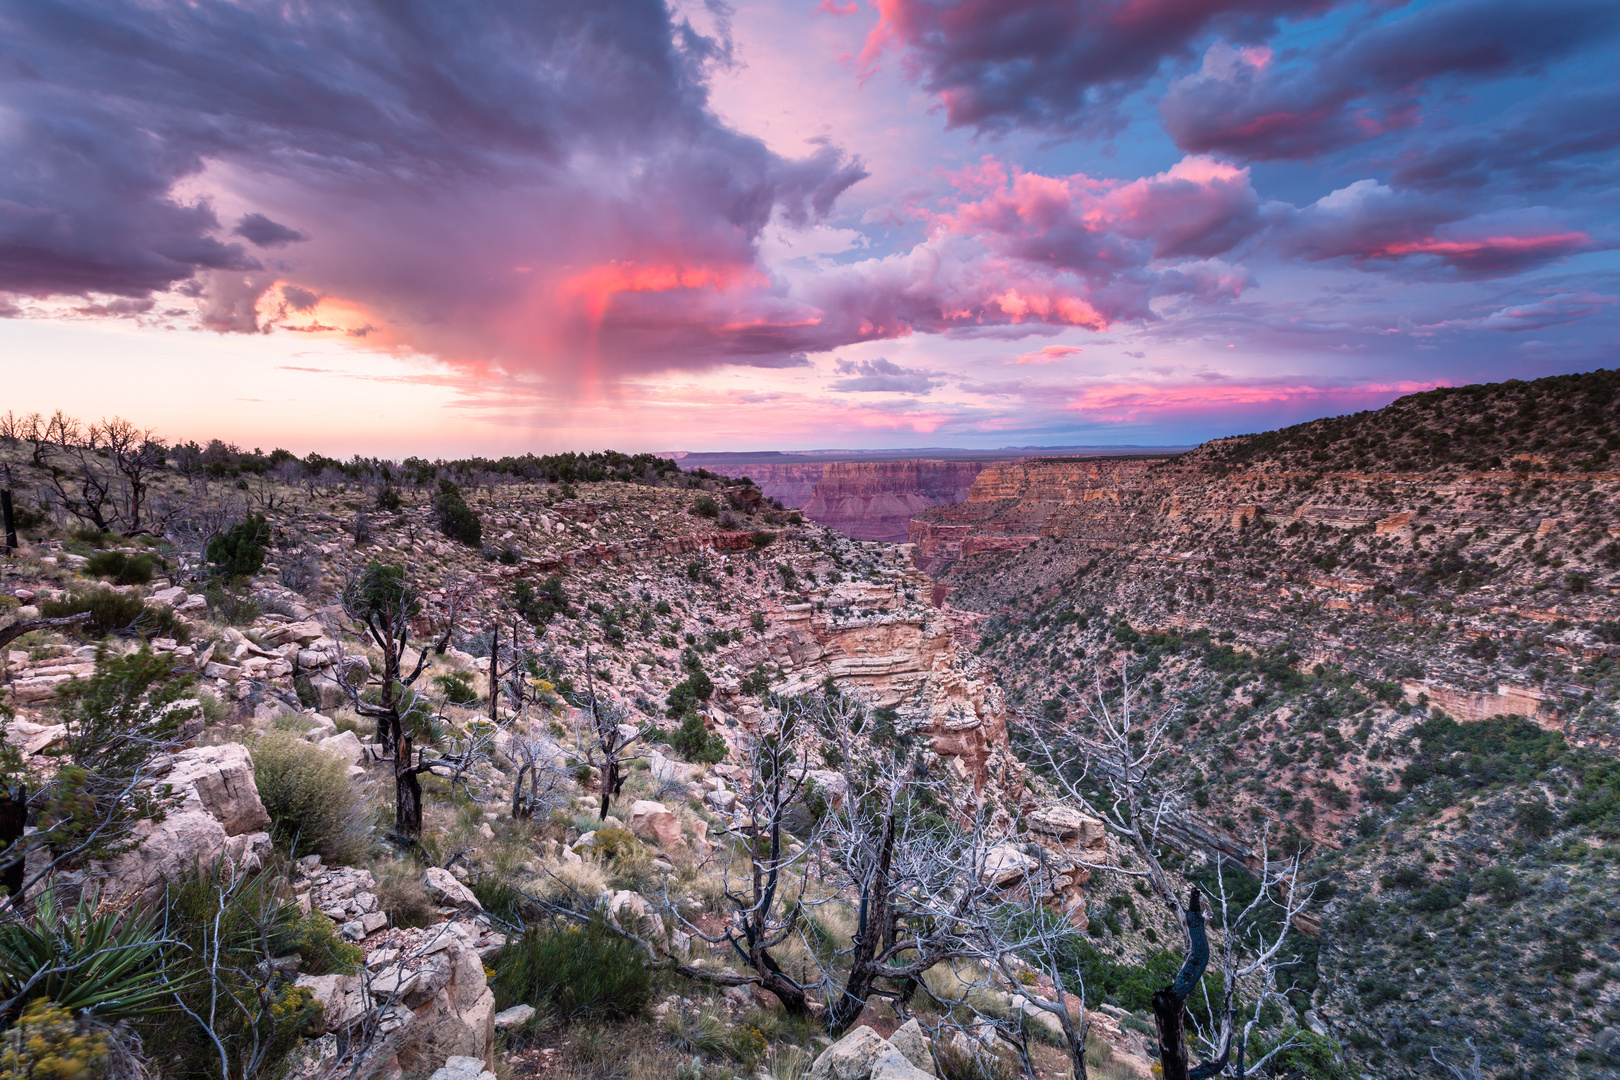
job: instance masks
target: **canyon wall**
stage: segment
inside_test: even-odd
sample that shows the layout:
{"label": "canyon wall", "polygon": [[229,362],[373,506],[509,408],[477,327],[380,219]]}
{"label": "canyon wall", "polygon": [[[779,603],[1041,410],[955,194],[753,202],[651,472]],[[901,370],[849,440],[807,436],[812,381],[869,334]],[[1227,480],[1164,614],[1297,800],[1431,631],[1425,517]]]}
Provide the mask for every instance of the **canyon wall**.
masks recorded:
{"label": "canyon wall", "polygon": [[910,521],[914,515],[930,507],[957,503],[968,494],[977,476],[985,467],[984,463],[960,461],[908,460],[896,461],[829,463],[802,509],[810,519],[857,539],[901,542],[907,538]]}
{"label": "canyon wall", "polygon": [[766,495],[803,511],[811,520],[857,539],[904,542],[911,518],[925,508],[956,503],[967,495],[977,475],[987,466],[983,462],[948,460],[896,460],[805,463],[734,464],[714,467],[713,471],[732,476],[749,476]]}

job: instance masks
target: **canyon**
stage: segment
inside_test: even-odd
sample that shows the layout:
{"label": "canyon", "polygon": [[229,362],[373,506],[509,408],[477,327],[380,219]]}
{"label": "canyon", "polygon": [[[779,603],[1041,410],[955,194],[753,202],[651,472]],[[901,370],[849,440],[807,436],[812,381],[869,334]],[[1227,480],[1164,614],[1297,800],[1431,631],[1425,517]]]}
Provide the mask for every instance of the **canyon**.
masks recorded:
{"label": "canyon", "polygon": [[1061,454],[1056,460],[1107,463],[1117,456],[1142,452],[1139,448],[1083,448],[1049,450],[941,451],[938,456],[896,457],[834,458],[795,460],[789,454],[725,455],[687,455],[682,462],[731,478],[748,477],[768,496],[791,508],[800,509],[808,519],[855,539],[906,542],[912,519],[926,509],[960,503],[972,493],[976,476],[989,467],[1023,461],[1032,453]]}

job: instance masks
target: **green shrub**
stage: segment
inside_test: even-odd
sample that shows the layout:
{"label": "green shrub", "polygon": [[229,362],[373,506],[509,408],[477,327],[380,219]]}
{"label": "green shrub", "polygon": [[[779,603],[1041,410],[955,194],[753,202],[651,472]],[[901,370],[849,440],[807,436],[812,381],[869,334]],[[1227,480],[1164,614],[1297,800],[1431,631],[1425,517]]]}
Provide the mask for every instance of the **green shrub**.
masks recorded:
{"label": "green shrub", "polygon": [[525,620],[535,627],[543,627],[557,615],[569,613],[570,604],[560,576],[552,575],[545,580],[538,589],[529,582],[521,580],[515,584],[513,596],[514,607]]}
{"label": "green shrub", "polygon": [[91,1080],[103,1074],[102,1067],[111,1052],[106,1032],[92,1029],[81,1031],[81,1024],[68,1009],[42,998],[36,1000],[26,1008],[15,1026],[0,1036],[0,1080]]}
{"label": "green shrub", "polygon": [[234,626],[247,626],[256,621],[262,612],[262,607],[249,596],[234,592],[219,580],[205,587],[203,593],[215,618]]}
{"label": "green shrub", "polygon": [[533,925],[514,943],[508,945],[497,960],[493,985],[498,1010],[522,1003],[548,1008],[559,1019],[570,1022],[588,1018],[627,1018],[640,1014],[652,994],[652,979],[636,947],[614,933],[599,917],[584,926]]}
{"label": "green shrub", "polygon": [[162,944],[151,916],[125,919],[120,912],[96,913],[92,904],[81,901],[71,912],[59,913],[54,891],[46,890],[40,896],[31,919],[12,918],[0,924],[0,998],[18,998],[17,1009],[33,1001],[50,1000],[74,1014],[88,1013],[110,1021],[140,1016],[168,999],[173,988],[159,973]]}
{"label": "green shrub", "polygon": [[441,479],[432,503],[436,519],[441,532],[448,537],[471,547],[481,547],[482,529],[481,521],[467,504],[459,488],[452,481]]}
{"label": "green shrub", "polygon": [[463,706],[476,704],[479,699],[468,675],[464,673],[452,673],[434,676],[433,681],[451,704]]}
{"label": "green shrub", "polygon": [[617,865],[637,862],[645,857],[645,847],[636,837],[625,829],[615,826],[609,826],[595,831],[592,840],[594,852],[606,863]]}
{"label": "green shrub", "polygon": [[261,737],[250,748],[259,795],[272,819],[271,832],[278,843],[300,854],[318,852],[326,862],[348,865],[363,859],[372,842],[363,795],[349,777],[344,759],[289,734],[275,733]]}
{"label": "green shrub", "polygon": [[695,499],[690,512],[697,516],[713,519],[718,517],[720,510],[717,500],[707,494],[702,494]]}
{"label": "green shrub", "polygon": [[155,566],[153,557],[148,554],[139,554],[132,556],[120,551],[104,551],[91,557],[85,567],[86,571],[93,576],[109,578],[116,585],[145,585],[154,578]]}
{"label": "green shrub", "polygon": [[373,862],[369,867],[376,883],[375,893],[379,903],[379,909],[389,916],[391,925],[398,927],[419,927],[431,925],[437,917],[437,907],[423,884],[423,866],[412,858],[406,857]]}
{"label": "green shrub", "polygon": [[205,559],[212,565],[217,576],[224,578],[250,577],[262,569],[266,556],[266,546],[270,537],[270,529],[263,515],[251,515],[243,522],[212,537],[205,546]]}
{"label": "green shrub", "polygon": [[682,760],[708,764],[718,763],[726,757],[728,749],[723,739],[709,731],[702,715],[694,711],[685,712],[680,728],[669,736],[668,744]]}
{"label": "green shrub", "polygon": [[138,596],[102,586],[73,591],[61,600],[43,602],[39,606],[42,618],[57,618],[88,612],[92,618],[79,626],[84,634],[97,638],[112,635],[143,638],[168,637],[183,643],[190,639],[190,626],[165,605],[148,605]]}
{"label": "green shrub", "polygon": [[223,858],[210,868],[195,870],[169,883],[165,896],[163,935],[173,943],[167,951],[165,970],[186,1008],[151,1009],[141,1024],[145,1046],[162,1050],[162,1075],[169,1078],[218,1077],[221,1064],[218,1049],[200,1028],[198,1017],[206,1018],[228,1055],[227,1076],[250,1075],[251,1061],[263,1076],[282,1075],[280,1066],[305,1037],[316,1033],[322,1009],[307,989],[298,987],[266,959],[297,954],[300,966],[350,971],[353,955],[329,950],[329,940],[309,931],[297,906],[276,896],[277,873],[270,871],[239,878]]}
{"label": "green shrub", "polygon": [[702,670],[694,670],[690,676],[673,687],[668,696],[667,715],[671,718],[682,718],[688,713],[696,710],[700,703],[709,700],[714,690],[712,681]]}

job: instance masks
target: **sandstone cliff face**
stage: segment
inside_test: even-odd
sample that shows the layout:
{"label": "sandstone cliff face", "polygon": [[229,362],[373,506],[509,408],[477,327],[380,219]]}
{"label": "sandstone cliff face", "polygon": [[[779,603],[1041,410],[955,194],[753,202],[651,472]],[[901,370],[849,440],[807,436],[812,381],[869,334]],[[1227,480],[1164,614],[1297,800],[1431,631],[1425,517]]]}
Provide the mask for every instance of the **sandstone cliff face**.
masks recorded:
{"label": "sandstone cliff face", "polygon": [[[764,637],[732,651],[726,659],[739,668],[763,661],[779,666],[788,679],[775,689],[788,695],[816,690],[827,678],[878,706],[896,709],[902,729],[924,738],[956,776],[981,791],[994,780],[999,792],[1015,794],[1021,786],[1019,768],[1006,751],[1008,710],[1000,689],[983,665],[963,650],[950,619],[920,601],[930,584],[919,572],[894,570],[880,583],[849,582],[832,587],[821,602],[776,604],[769,612],[770,631]],[[735,685],[720,685],[718,703],[724,717],[734,711],[746,723],[758,708],[737,693]]]}
{"label": "sandstone cliff face", "polygon": [[967,495],[977,476],[986,466],[977,462],[918,460],[910,461],[829,463],[803,508],[808,518],[858,539],[905,542],[911,517],[929,507],[957,503]]}
{"label": "sandstone cliff face", "polygon": [[910,519],[925,508],[958,502],[965,497],[985,463],[948,460],[901,460],[897,461],[842,462],[724,466],[715,470],[731,476],[749,476],[767,496],[778,499],[786,506],[802,509],[811,520],[857,539],[901,542],[906,540]]}
{"label": "sandstone cliff face", "polygon": [[793,508],[803,508],[812,498],[814,486],[821,478],[829,463],[815,463],[718,465],[711,468],[713,472],[732,477],[748,476],[767,497],[775,498],[785,506]]}

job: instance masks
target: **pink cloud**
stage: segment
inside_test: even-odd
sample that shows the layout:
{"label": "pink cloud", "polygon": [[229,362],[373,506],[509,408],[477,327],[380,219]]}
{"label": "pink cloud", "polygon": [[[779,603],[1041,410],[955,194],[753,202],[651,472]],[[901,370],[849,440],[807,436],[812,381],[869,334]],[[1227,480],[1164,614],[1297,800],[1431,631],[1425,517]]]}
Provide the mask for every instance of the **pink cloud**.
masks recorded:
{"label": "pink cloud", "polygon": [[1021,365],[1044,365],[1054,363],[1084,352],[1083,348],[1064,345],[1049,345],[1037,350],[1022,354],[1008,364]]}

